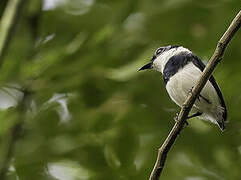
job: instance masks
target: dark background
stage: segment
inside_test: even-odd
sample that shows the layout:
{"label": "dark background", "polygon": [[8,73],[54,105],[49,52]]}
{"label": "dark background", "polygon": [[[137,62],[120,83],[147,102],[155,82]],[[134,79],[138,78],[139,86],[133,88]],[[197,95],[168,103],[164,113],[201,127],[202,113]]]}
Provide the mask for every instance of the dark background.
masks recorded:
{"label": "dark background", "polygon": [[[217,42],[240,9],[240,0],[159,0],[79,0],[45,1],[35,0],[26,2],[0,71],[1,94],[3,106],[10,99],[15,102],[21,101],[21,93],[13,92],[6,86],[10,84],[19,87],[27,87],[31,94],[31,105],[30,110],[19,111],[14,103],[0,110],[0,128],[2,156],[4,156],[4,148],[8,140],[8,134],[14,124],[19,118],[23,119],[23,131],[15,142],[14,152],[10,161],[10,167],[7,178],[15,180],[119,180],[148,179],[156,158],[158,148],[163,142],[174,123],[173,117],[180,109],[169,99],[160,73],[152,71],[136,72],[139,67],[148,62],[156,48],[167,45],[181,45],[190,49],[206,63],[215,49]],[[227,130],[222,133],[216,125],[195,119],[191,120],[188,127],[184,129],[169,154],[161,179],[170,180],[236,180],[241,179],[241,119],[240,111],[241,97],[240,93],[241,83],[241,34],[239,31],[230,43],[225,52],[224,58],[215,71],[214,75],[222,90],[228,111],[228,119]],[[7,1],[1,1],[1,15]]]}

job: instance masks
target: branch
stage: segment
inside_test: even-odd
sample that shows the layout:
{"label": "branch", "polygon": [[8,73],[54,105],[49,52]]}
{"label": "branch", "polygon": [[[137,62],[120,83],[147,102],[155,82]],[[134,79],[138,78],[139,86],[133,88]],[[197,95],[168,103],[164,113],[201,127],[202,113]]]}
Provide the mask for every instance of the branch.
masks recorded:
{"label": "branch", "polygon": [[197,97],[205,85],[217,65],[221,60],[223,56],[225,50],[228,44],[234,35],[238,30],[240,28],[241,22],[241,11],[239,11],[239,12],[233,20],[232,22],[217,44],[217,46],[213,54],[205,68],[199,80],[192,90],[188,97],[182,106],[180,113],[179,113],[177,122],[175,124],[167,137],[162,145],[158,150],[158,154],[157,159],[151,174],[149,180],[158,180],[164,167],[167,156],[168,153],[175,141],[177,137],[180,133],[186,121],[186,119]]}

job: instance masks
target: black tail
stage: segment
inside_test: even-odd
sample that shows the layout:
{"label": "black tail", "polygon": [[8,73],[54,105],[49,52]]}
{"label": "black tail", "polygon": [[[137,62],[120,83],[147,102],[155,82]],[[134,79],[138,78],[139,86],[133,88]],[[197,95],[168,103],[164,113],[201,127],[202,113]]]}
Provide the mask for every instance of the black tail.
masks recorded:
{"label": "black tail", "polygon": [[217,123],[219,127],[221,130],[222,131],[226,130],[225,129],[225,123],[223,119],[220,123],[220,121],[217,121]]}

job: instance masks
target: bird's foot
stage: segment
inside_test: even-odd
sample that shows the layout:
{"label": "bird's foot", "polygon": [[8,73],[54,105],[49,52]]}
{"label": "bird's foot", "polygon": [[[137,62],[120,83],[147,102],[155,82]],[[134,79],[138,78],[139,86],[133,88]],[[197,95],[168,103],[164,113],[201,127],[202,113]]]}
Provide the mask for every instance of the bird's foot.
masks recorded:
{"label": "bird's foot", "polygon": [[[207,102],[209,104],[211,104],[211,102],[206,98],[200,94],[197,96],[197,98],[200,102],[200,98],[201,98]],[[193,88],[193,87],[192,85],[192,88],[187,92],[190,94],[194,93],[192,92]]]}
{"label": "bird's foot", "polygon": [[[176,117],[175,115],[174,119],[176,123],[178,120],[179,113],[176,113]],[[185,125],[188,126],[189,124],[186,119],[185,121]]]}
{"label": "bird's foot", "polygon": [[196,117],[202,115],[202,113],[201,112],[197,112],[193,114],[192,115],[187,117],[187,119],[192,119],[190,118]]}
{"label": "bird's foot", "polygon": [[194,86],[192,86],[190,90],[189,88],[188,94],[192,94],[192,91]]}
{"label": "bird's foot", "polygon": [[176,123],[178,121],[178,117],[179,113],[176,113],[176,117],[175,115],[174,120]]}

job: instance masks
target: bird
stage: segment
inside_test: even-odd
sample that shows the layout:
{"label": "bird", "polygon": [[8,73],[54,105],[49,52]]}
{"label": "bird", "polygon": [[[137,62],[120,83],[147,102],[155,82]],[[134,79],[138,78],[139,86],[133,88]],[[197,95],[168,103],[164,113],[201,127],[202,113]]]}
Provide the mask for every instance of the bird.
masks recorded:
{"label": "bird", "polygon": [[[190,50],[182,46],[176,45],[169,45],[167,46],[159,47],[155,52],[152,58],[148,63],[141,67],[138,71],[140,71],[148,69],[152,69],[162,73],[165,87],[172,101],[174,101],[178,106],[182,107],[183,103],[187,98],[192,89],[199,79],[206,65]],[[216,81],[212,75],[209,79],[197,98],[191,110],[192,115],[188,116],[187,119],[191,118],[196,117],[202,120],[206,120],[218,125],[222,132],[225,130],[225,125],[227,117],[227,111],[224,99],[221,91]]]}

